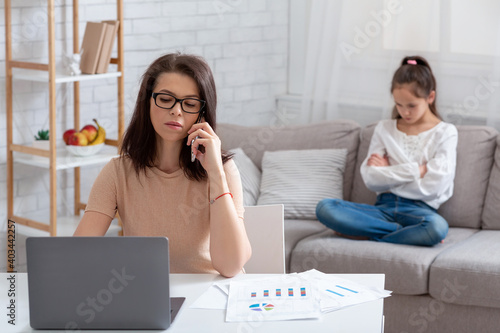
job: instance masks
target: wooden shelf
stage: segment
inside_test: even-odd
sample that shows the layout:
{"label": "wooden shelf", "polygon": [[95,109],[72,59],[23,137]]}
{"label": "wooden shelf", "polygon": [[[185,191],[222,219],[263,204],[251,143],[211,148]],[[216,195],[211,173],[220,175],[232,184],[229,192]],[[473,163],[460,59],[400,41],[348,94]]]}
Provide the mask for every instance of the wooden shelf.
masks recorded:
{"label": "wooden shelf", "polygon": [[[56,84],[60,83],[79,82],[84,81],[105,79],[121,77],[123,73],[119,72],[109,72],[102,74],[90,74],[72,75],[68,75],[61,73],[56,73]],[[49,83],[49,73],[46,71],[42,71],[27,69],[13,68],[13,79],[18,80],[34,81],[38,82]]]}
{"label": "wooden shelf", "polygon": [[[56,170],[61,170],[84,166],[87,166],[105,163],[118,156],[117,147],[105,145],[99,153],[91,156],[80,157],[73,155],[66,150],[63,143],[63,145],[57,145]],[[14,152],[14,161],[23,164],[48,169],[50,168],[50,159],[46,157],[36,156],[18,152]]]}
{"label": "wooden shelf", "polygon": [[[57,70],[55,0],[40,1],[46,3],[48,47],[48,55],[47,64],[13,59],[12,36],[12,6],[13,0],[4,0],[5,26],[5,102],[6,106],[7,158],[6,164],[7,168],[7,218],[11,220],[15,217],[20,225],[47,233],[54,236],[63,231],[58,228],[57,219],[57,170],[73,169],[74,183],[74,215],[78,217],[85,206],[80,197],[81,182],[80,167],[106,163],[111,159],[118,156],[118,146],[123,135],[125,126],[124,111],[124,71],[123,0],[116,0],[116,20],[120,21],[117,32],[117,45],[116,50],[117,56],[110,60],[111,67],[114,71],[101,74],[68,75]],[[64,83],[70,83],[73,87],[73,128],[80,128],[80,82],[85,81],[115,79],[117,88],[117,115],[118,131],[116,140],[106,140],[106,146],[96,155],[84,157],[74,156],[66,150],[63,143],[56,140],[55,151],[45,151],[35,148],[29,147],[14,143],[14,103],[13,96],[14,92],[13,81],[18,80],[44,83],[48,88],[48,106],[49,130],[52,136],[59,137],[56,132],[57,112],[56,104],[58,91],[57,84]],[[30,218],[14,214],[14,176],[15,162],[36,167],[47,169],[50,177],[49,192],[49,216],[45,223],[38,221],[38,213]],[[72,24],[73,54],[80,54],[79,25],[79,0],[72,0]]]}

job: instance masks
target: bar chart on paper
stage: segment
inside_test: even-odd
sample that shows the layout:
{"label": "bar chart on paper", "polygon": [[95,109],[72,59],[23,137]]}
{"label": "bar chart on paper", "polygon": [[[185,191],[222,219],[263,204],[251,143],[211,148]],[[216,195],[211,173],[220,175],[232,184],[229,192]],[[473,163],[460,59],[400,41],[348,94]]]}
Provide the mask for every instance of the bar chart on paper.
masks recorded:
{"label": "bar chart on paper", "polygon": [[[255,298],[259,296],[266,297],[281,297],[282,293],[281,292],[282,288],[277,288],[273,289],[265,289],[260,292],[254,291],[250,291],[250,296],[251,298]],[[287,288],[288,292],[288,297],[293,297],[296,295],[300,295],[300,297],[304,297],[307,296],[307,289],[309,288],[304,287],[300,287],[296,289],[300,292],[294,292],[294,288]],[[341,287],[342,289],[341,285],[336,287]]]}
{"label": "bar chart on paper", "polygon": [[[250,298],[256,298],[259,296],[266,298],[279,298],[283,300],[281,290],[283,289],[288,290],[288,296],[283,296],[284,298],[289,297],[294,297],[299,294],[298,292],[294,292],[294,288],[284,288],[278,287],[280,288],[268,288],[264,289],[260,292],[254,291],[250,291]],[[248,306],[250,310],[259,312],[264,311],[270,311],[275,309],[275,305],[271,303],[256,303]],[[306,297],[308,288],[304,287],[300,287],[296,288],[300,291],[300,297]]]}
{"label": "bar chart on paper", "polygon": [[276,278],[250,282],[244,281],[231,281],[229,291],[228,304],[226,316],[226,321],[245,321],[280,320],[312,318],[318,318],[321,314],[318,298],[314,297],[314,293],[310,283],[300,278],[286,278],[278,277]]}

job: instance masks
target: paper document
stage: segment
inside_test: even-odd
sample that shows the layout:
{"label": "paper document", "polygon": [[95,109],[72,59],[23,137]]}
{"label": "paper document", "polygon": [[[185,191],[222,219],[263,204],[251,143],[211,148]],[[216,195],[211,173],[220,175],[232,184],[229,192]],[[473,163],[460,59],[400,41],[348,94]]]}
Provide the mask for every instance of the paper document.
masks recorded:
{"label": "paper document", "polygon": [[226,321],[230,322],[237,321],[259,321],[282,320],[300,319],[319,318],[321,314],[320,304],[316,288],[313,287],[310,282],[297,275],[283,275],[281,276],[259,280],[231,281],[229,291],[229,295],[226,316]]}
{"label": "paper document", "polygon": [[260,321],[306,319],[312,319],[319,318],[322,313],[330,312],[354,305],[390,296],[391,292],[383,289],[371,287],[332,275],[323,273],[313,269],[302,273],[272,276],[268,278],[241,279],[241,276],[216,282],[192,304],[190,308],[217,309],[226,309],[226,321],[234,322],[243,321]]}
{"label": "paper document", "polygon": [[216,309],[225,310],[227,307],[227,302],[228,296],[220,289],[214,285],[213,285],[204,293],[192,304],[191,304],[190,308],[209,309]]}
{"label": "paper document", "polygon": [[306,278],[317,287],[320,295],[321,309],[322,312],[328,312],[333,311],[350,306],[390,296],[391,292],[383,289],[369,287],[352,281],[320,272],[316,270],[311,270],[300,274],[302,277]]}

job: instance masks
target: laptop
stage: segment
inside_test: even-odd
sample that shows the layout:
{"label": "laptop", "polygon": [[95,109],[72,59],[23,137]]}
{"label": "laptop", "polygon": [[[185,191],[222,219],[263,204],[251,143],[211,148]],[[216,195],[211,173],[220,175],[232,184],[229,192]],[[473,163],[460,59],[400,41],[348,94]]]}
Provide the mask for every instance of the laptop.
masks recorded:
{"label": "laptop", "polygon": [[31,327],[37,329],[63,329],[67,330],[102,329],[168,329],[185,298],[170,298],[169,285],[169,262],[168,239],[164,237],[28,237],[26,241],[30,323]]}

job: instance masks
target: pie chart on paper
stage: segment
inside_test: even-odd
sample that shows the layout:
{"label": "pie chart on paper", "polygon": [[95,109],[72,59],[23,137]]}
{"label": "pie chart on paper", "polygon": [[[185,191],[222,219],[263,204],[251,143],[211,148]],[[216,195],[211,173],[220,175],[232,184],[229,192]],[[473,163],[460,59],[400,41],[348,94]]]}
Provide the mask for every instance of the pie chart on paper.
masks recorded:
{"label": "pie chart on paper", "polygon": [[274,305],[267,303],[259,303],[251,305],[250,304],[249,308],[254,311],[269,311],[274,309]]}

